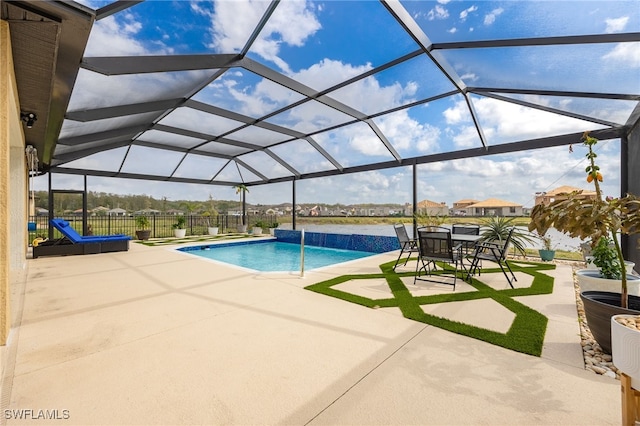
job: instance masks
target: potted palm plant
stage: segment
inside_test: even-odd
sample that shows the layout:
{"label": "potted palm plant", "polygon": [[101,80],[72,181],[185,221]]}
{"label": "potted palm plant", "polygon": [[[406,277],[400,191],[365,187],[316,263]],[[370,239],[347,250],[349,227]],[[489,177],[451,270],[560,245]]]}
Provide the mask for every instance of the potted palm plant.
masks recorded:
{"label": "potted palm plant", "polygon": [[586,132],[581,139],[588,150],[586,157],[589,163],[585,170],[588,182],[595,184],[596,198],[586,198],[581,195],[581,191],[574,192],[565,199],[558,199],[547,205],[539,204],[532,210],[529,230],[535,230],[542,236],[552,227],[570,236],[593,241],[596,245],[602,237],[610,239],[615,260],[611,259],[611,268],[619,271],[620,281],[620,293],[596,291],[583,291],[580,295],[583,302],[588,325],[595,339],[605,352],[611,353],[611,316],[618,314],[640,314],[640,298],[628,295],[628,283],[629,277],[624,268],[625,262],[618,238],[618,234],[631,234],[640,232],[640,199],[631,193],[619,198],[603,197],[599,183],[603,181],[603,175],[595,161],[597,157],[594,148],[598,141]]}
{"label": "potted palm plant", "polygon": [[252,235],[262,235],[263,231],[264,230],[262,229],[266,227],[266,223],[262,221],[259,221],[255,223],[252,229]]}
{"label": "potted palm plant", "polygon": [[186,235],[186,227],[185,229],[186,220],[184,216],[180,215],[172,226],[172,227],[174,231],[174,236],[177,238],[184,238]]}
{"label": "potted palm plant", "polygon": [[210,211],[205,211],[202,215],[203,220],[207,229],[207,234],[210,235],[217,235],[219,231],[219,227],[217,225],[217,214],[216,216],[212,215]]}
{"label": "potted palm plant", "polygon": [[218,235],[219,229],[217,222],[218,213],[215,208],[212,195],[210,193],[207,209],[203,214],[203,218],[207,227],[208,235]]}
{"label": "potted palm plant", "polygon": [[540,237],[544,248],[538,250],[540,257],[542,261],[552,261],[555,256],[555,250],[553,249],[552,240],[549,235],[546,234]]}
{"label": "potted palm plant", "polygon": [[136,236],[139,240],[148,240],[150,237],[150,228],[149,230],[150,223],[149,218],[144,214],[136,216],[135,221],[137,229],[135,230]]}

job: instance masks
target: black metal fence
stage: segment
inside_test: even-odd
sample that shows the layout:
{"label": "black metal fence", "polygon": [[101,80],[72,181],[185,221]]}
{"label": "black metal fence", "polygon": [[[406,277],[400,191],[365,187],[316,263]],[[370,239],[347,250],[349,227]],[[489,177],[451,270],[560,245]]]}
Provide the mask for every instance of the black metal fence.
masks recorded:
{"label": "black metal fence", "polygon": [[[207,235],[209,227],[219,227],[219,233],[227,233],[238,232],[238,227],[241,223],[241,216],[234,215],[203,216],[199,215],[148,215],[149,222],[150,238],[157,238],[173,237],[174,226],[180,217],[184,218],[187,235]],[[135,231],[139,229],[136,225],[136,216],[89,216],[87,220],[87,225],[91,235],[125,234],[135,238]],[[49,230],[48,216],[31,216],[29,220],[29,242],[38,237],[47,238]],[[265,228],[279,220],[275,215],[252,215],[247,217],[246,223],[249,230],[257,224],[261,223]],[[81,235],[83,228],[83,220],[81,216],[55,216],[67,220]],[[54,238],[61,236],[55,231]]]}

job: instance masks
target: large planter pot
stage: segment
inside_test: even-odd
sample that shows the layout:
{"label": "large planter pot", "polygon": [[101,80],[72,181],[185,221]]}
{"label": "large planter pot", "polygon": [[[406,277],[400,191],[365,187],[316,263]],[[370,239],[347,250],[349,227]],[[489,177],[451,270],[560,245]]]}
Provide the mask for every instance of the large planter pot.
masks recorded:
{"label": "large planter pot", "polygon": [[555,254],[555,250],[549,250],[539,249],[539,254],[542,261],[552,261],[554,258]]}
{"label": "large planter pot", "polygon": [[217,235],[219,231],[219,228],[217,227],[208,227],[208,235]]}
{"label": "large planter pot", "polygon": [[247,225],[237,225],[237,231],[240,233],[246,233],[247,231]]}
{"label": "large planter pot", "polygon": [[[621,291],[621,280],[609,279],[601,278],[599,269],[581,269],[576,271],[577,281],[581,292],[588,291],[599,291],[616,292],[619,294]],[[628,294],[638,296],[640,296],[640,277],[631,274],[627,274],[627,282]]]}
{"label": "large planter pot", "polygon": [[584,305],[584,310],[587,323],[595,340],[596,340],[604,352],[611,354],[611,317],[618,314],[635,315],[640,315],[640,297],[636,296],[629,296],[628,304],[628,308],[621,308],[621,298],[620,293],[605,292],[599,291],[588,291],[580,293],[580,297]]}
{"label": "large planter pot", "polygon": [[275,229],[278,229],[276,228],[269,228],[269,232],[270,236],[274,236],[275,234]]}
{"label": "large planter pot", "polygon": [[150,230],[136,230],[135,233],[136,233],[136,237],[140,240],[148,240],[150,237]]}
{"label": "large planter pot", "polygon": [[640,316],[622,315],[616,315],[611,318],[611,339],[613,362],[616,367],[632,379],[632,387],[637,390],[640,390],[640,330],[631,328],[624,325],[617,321],[619,319],[623,321],[630,321],[636,324],[636,319]]}
{"label": "large planter pot", "polygon": [[186,229],[174,229],[174,236],[177,238],[184,238],[186,235]]}
{"label": "large planter pot", "polygon": [[255,235],[262,235],[263,231],[261,227],[253,227],[252,230],[252,234]]}

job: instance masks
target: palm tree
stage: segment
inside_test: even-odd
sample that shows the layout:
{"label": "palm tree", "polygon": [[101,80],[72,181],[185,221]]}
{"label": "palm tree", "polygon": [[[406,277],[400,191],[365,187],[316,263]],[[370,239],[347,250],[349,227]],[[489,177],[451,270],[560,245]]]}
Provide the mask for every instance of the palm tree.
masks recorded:
{"label": "palm tree", "polygon": [[180,203],[180,207],[186,210],[190,216],[197,210],[201,207],[201,203],[200,202],[190,201],[185,201]]}
{"label": "palm tree", "polygon": [[242,224],[244,227],[245,223],[245,219],[244,208],[243,209],[244,203],[245,193],[249,192],[249,190],[246,185],[242,184],[238,184],[233,187],[236,191],[236,194],[240,194],[240,200],[242,213],[241,214],[241,218]]}

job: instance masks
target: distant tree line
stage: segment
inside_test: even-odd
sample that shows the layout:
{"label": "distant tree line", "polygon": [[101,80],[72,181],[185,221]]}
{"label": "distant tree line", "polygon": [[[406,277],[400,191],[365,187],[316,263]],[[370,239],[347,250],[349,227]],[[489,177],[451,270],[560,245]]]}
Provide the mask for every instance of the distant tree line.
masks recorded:
{"label": "distant tree line", "polygon": [[[92,210],[98,207],[104,207],[110,209],[119,208],[131,213],[142,210],[153,209],[164,213],[175,210],[190,214],[198,215],[207,212],[211,213],[227,214],[231,212],[237,212],[240,208],[240,200],[215,200],[211,197],[207,200],[202,201],[184,200],[169,200],[165,197],[158,199],[148,195],[124,195],[109,193],[88,191],[87,196],[87,209]],[[383,206],[393,209],[400,217],[404,207],[400,204],[375,204],[367,203],[350,205],[339,203],[334,204],[322,203],[303,203],[302,209],[303,213],[314,206],[333,211],[349,210],[356,208],[371,208]],[[76,194],[55,193],[54,198],[54,214],[61,214],[82,209],[82,195]],[[247,208],[256,212],[264,213],[271,208],[282,210],[292,207],[291,203],[285,203],[269,205],[247,203]],[[35,207],[43,208],[48,210],[48,191],[35,191]]]}
{"label": "distant tree line", "polygon": [[[91,192],[87,192],[87,206],[89,210],[102,206],[110,209],[119,208],[132,212],[148,209],[158,210],[162,212],[173,210],[179,210],[188,213],[202,213],[214,209],[218,212],[225,213],[230,210],[239,210],[239,201],[227,200],[209,200],[203,201],[181,200],[169,200],[165,197],[159,199],[146,195],[124,195],[101,192]],[[55,193],[54,198],[54,212],[74,211],[82,208],[82,196],[78,194]],[[35,191],[35,207],[49,209],[48,191]]]}

